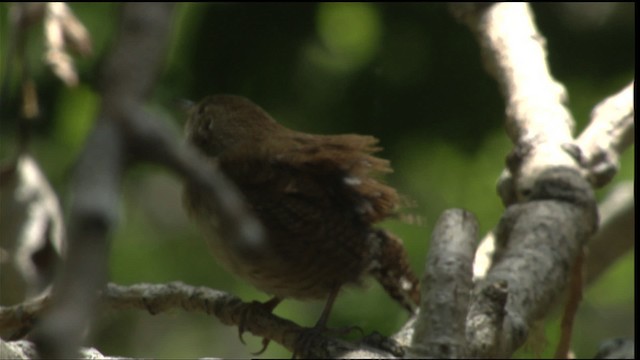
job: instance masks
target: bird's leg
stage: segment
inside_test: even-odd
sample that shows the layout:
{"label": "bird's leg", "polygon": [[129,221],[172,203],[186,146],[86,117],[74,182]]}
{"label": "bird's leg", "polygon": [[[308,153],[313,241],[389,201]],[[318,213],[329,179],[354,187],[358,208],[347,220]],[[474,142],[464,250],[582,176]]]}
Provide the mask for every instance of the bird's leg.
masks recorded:
{"label": "bird's leg", "polygon": [[340,287],[336,286],[329,294],[327,301],[323,310],[320,317],[314,326],[315,329],[326,329],[326,324],[334,303],[337,297]]}
{"label": "bird's leg", "polygon": [[[244,344],[243,335],[245,331],[247,319],[250,313],[257,309],[271,313],[275,308],[282,300],[281,298],[275,296],[267,301],[263,303],[257,301],[253,301],[252,303],[248,304],[247,308],[242,312],[242,316],[238,326],[239,336],[240,341]],[[255,353],[251,353],[254,355],[261,355],[267,348],[271,340],[266,337],[262,339],[262,349]]]}
{"label": "bird's leg", "polygon": [[315,325],[311,328],[307,329],[302,333],[300,335],[295,348],[292,358],[296,358],[297,354],[307,354],[309,346],[311,345],[311,340],[315,337],[328,331],[337,333],[341,335],[347,334],[354,330],[357,330],[363,334],[363,330],[357,326],[350,326],[345,328],[335,329],[328,329],[326,325],[334,303],[340,290],[340,286],[335,286],[329,294],[327,301],[319,318]]}

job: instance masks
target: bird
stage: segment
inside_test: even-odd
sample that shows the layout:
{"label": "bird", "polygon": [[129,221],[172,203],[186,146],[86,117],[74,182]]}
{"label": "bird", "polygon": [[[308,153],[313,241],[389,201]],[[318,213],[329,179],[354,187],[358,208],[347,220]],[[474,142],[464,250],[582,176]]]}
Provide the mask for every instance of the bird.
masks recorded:
{"label": "bird", "polygon": [[[265,244],[258,251],[242,252],[230,240],[220,236],[218,220],[206,192],[193,183],[185,183],[183,201],[187,213],[204,232],[214,257],[223,268],[272,297],[268,302],[258,304],[270,312],[285,298],[303,300],[326,299],[325,307],[314,329],[325,329],[334,302],[341,289],[347,286],[359,286],[369,276],[375,278],[389,295],[410,313],[414,312],[420,301],[419,281],[410,266],[407,253],[401,240],[387,230],[376,228],[375,224],[396,214],[401,202],[397,190],[381,181],[379,176],[392,171],[389,161],[373,155],[382,149],[374,136],[351,134],[329,135],[311,134],[293,130],[281,125],[259,106],[243,96],[221,94],[208,96],[189,108],[185,129],[186,140],[234,183],[248,207],[262,225],[266,235]],[[263,339],[263,352],[270,340]],[[240,337],[244,330],[240,323]]]}

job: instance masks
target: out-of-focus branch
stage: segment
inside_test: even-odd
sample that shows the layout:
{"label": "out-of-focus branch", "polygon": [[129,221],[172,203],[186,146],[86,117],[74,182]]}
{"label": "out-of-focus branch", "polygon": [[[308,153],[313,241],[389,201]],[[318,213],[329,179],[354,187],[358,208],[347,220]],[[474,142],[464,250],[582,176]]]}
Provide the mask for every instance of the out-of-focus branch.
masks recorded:
{"label": "out-of-focus branch", "polygon": [[610,182],[617,172],[619,167],[619,157],[634,141],[634,82],[632,82],[618,93],[604,100],[595,106],[591,114],[591,123],[576,140],[576,145],[581,149],[582,161],[588,172],[588,178],[595,187],[601,187]]}
{"label": "out-of-focus branch", "polygon": [[51,301],[50,291],[46,291],[38,296],[25,301],[19,304],[11,306],[0,306],[0,335],[1,338],[11,340],[19,338],[30,331],[42,315],[43,311],[48,307]]}
{"label": "out-of-focus branch", "polygon": [[260,225],[247,211],[234,187],[193,149],[178,142],[177,136],[144,110],[144,100],[151,91],[167,49],[173,4],[126,3],[122,5],[120,31],[112,51],[105,62],[101,79],[102,107],[75,172],[69,222],[69,247],[68,260],[54,288],[51,309],[35,332],[34,338],[42,357],[65,358],[73,357],[94,312],[97,291],[105,284],[109,236],[116,223],[118,208],[119,187],[127,165],[143,161],[152,161],[168,167],[187,181],[192,181],[211,191],[215,209],[219,211],[223,233],[233,241],[250,246],[260,245],[262,237]]}
{"label": "out-of-focus branch", "polygon": [[[38,355],[35,344],[29,341],[23,340],[8,342],[6,342],[0,339],[0,354],[7,359],[12,359],[29,360],[38,358]],[[105,356],[95,349],[93,348],[80,348],[76,359],[108,360],[125,360],[131,358]]]}
{"label": "out-of-focus branch", "polygon": [[462,358],[467,357],[466,348],[465,327],[467,310],[472,286],[472,264],[475,246],[477,241],[477,231],[478,225],[474,215],[462,209],[453,209],[443,213],[435,226],[422,282],[422,291],[420,313],[416,322],[410,351],[413,355],[439,358],[443,357]]}
{"label": "out-of-focus branch", "polygon": [[[126,158],[124,130],[117,124],[118,115],[124,104],[141,99],[139,78],[135,78],[128,92],[116,93],[127,81],[126,73],[120,74],[123,69],[107,65],[104,70],[104,82],[120,84],[120,88],[113,89],[105,85],[103,107],[75,170],[69,221],[69,249],[67,261],[63,266],[61,275],[55,284],[51,310],[34,334],[34,339],[42,356],[54,358],[70,358],[75,356],[83,334],[93,315],[95,306],[95,294],[106,282],[109,235],[117,220],[119,188],[124,171]],[[131,32],[144,32],[135,20],[141,18],[147,21],[146,25],[160,24],[153,28],[156,32],[146,32],[147,38],[138,38],[142,49],[149,51],[151,47],[145,43],[158,44],[156,52],[140,53],[134,50],[125,55],[134,63],[140,62],[144,65],[134,68],[142,71],[148,79],[155,78],[163,57],[173,4],[148,6],[156,10],[147,10],[143,4],[125,4],[123,8],[120,36],[106,64],[116,63],[124,54],[118,51]],[[149,90],[151,83],[149,79],[143,86],[145,92]]]}
{"label": "out-of-focus branch", "polygon": [[66,3],[62,2],[52,2],[44,4],[45,8],[45,36],[47,48],[47,52],[45,58],[55,74],[68,86],[75,86],[78,82],[78,76],[75,69],[72,58],[66,51],[65,47],[70,47],[78,52],[82,55],[89,55],[91,52],[91,43],[88,31],[84,26],[75,16]]}
{"label": "out-of-focus branch", "polygon": [[107,278],[108,240],[117,218],[119,187],[124,168],[124,157],[121,137],[114,123],[103,120],[99,122],[87,141],[87,145],[76,168],[72,186],[72,198],[68,226],[68,250],[66,262],[62,266],[61,273],[54,285],[51,311],[44,318],[34,334],[34,340],[43,358],[71,358],[76,356],[76,350],[80,344],[84,332],[93,316],[95,304],[95,294],[104,284]]}
{"label": "out-of-focus branch", "polygon": [[[3,230],[3,237],[2,246],[9,254],[9,264],[2,264],[4,270],[8,269],[4,266],[13,266],[20,274],[24,283],[20,286],[10,280],[11,285],[4,283],[8,280],[5,276],[1,285],[3,292],[2,299],[4,304],[15,302],[4,295],[27,297],[31,297],[42,291],[52,282],[55,268],[59,259],[65,254],[65,232],[62,211],[57,197],[46,178],[33,158],[27,154],[23,154],[16,160],[15,164],[10,164],[0,170],[0,193],[2,197],[0,204],[0,226]],[[20,287],[26,288],[26,293],[18,294],[10,294]],[[7,284],[13,288],[7,289]]]}
{"label": "out-of-focus branch", "polygon": [[634,185],[631,180],[617,185],[603,201],[599,206],[600,220],[600,226],[597,232],[590,241],[587,255],[586,272],[586,283],[591,284],[622,256],[634,248],[635,240],[635,218]]}

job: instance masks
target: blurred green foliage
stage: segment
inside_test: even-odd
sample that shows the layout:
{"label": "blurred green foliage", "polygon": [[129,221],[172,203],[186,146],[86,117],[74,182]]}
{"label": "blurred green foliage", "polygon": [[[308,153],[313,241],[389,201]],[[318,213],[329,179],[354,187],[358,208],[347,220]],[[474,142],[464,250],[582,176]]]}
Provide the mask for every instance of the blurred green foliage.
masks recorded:
{"label": "blurred green foliage", "polygon": [[[432,226],[445,208],[463,207],[478,215],[482,235],[494,227],[504,209],[493,189],[511,146],[503,130],[504,106],[495,82],[484,72],[478,47],[468,30],[451,19],[444,4],[315,3],[181,3],[177,9],[168,60],[154,91],[151,107],[166,118],[172,116],[178,129],[185,120],[174,104],[180,99],[196,100],[211,93],[233,93],[250,97],[288,127],[315,133],[359,133],[377,135],[396,171],[387,180],[418,205],[409,211],[423,217],[425,225],[419,226],[392,220],[383,225],[404,238],[415,270],[421,273]],[[113,238],[110,260],[111,281],[122,283],[181,281],[231,291],[246,300],[264,300],[268,297],[230,276],[213,262],[200,235],[182,213],[179,181],[153,167],[141,167],[131,172],[124,183],[120,224]],[[634,3],[584,5],[552,3],[533,5],[538,24],[547,41],[551,70],[568,87],[571,108],[580,129],[584,127],[594,104],[625,86],[634,76]],[[82,84],[74,89],[65,88],[43,64],[42,26],[33,27],[28,35],[27,59],[38,88],[41,114],[33,129],[31,149],[64,202],[67,198],[71,169],[101,104],[97,94],[100,63],[114,38],[119,4],[73,3],[72,8],[91,33],[94,47],[93,56],[76,61]],[[212,317],[176,312],[154,316],[138,312],[110,313],[99,316],[93,343],[106,354],[143,357],[245,357],[260,348],[259,339],[247,334],[248,347],[239,343],[235,328],[225,327]],[[599,341],[614,336],[633,336],[633,255],[625,257],[588,292],[580,312],[579,330],[574,335],[577,356],[592,356]],[[358,326],[388,334],[406,319],[405,313],[374,283],[363,289],[346,289],[336,304],[329,326]],[[6,69],[8,3],[0,3],[0,78],[10,86],[1,96],[0,156],[3,161],[14,153],[19,107],[19,80],[14,68]],[[557,312],[537,332],[540,338],[519,356],[550,356],[558,337],[559,322]],[[275,312],[307,326],[315,323],[323,304],[285,301]],[[634,179],[634,150],[625,153],[617,180]],[[290,356],[283,348],[273,343],[264,357]],[[599,197],[611,189],[611,184],[599,192]]]}

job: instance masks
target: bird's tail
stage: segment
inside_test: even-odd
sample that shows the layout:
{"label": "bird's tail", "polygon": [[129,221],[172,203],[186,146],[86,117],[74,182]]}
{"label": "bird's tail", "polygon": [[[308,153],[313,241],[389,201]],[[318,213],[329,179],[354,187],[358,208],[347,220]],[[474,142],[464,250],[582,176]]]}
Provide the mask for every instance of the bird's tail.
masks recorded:
{"label": "bird's tail", "polygon": [[420,303],[420,295],[419,280],[413,272],[408,261],[408,255],[400,239],[388,232],[383,230],[377,229],[373,233],[375,242],[372,265],[369,272],[376,278],[390,296],[410,312],[413,312]]}

